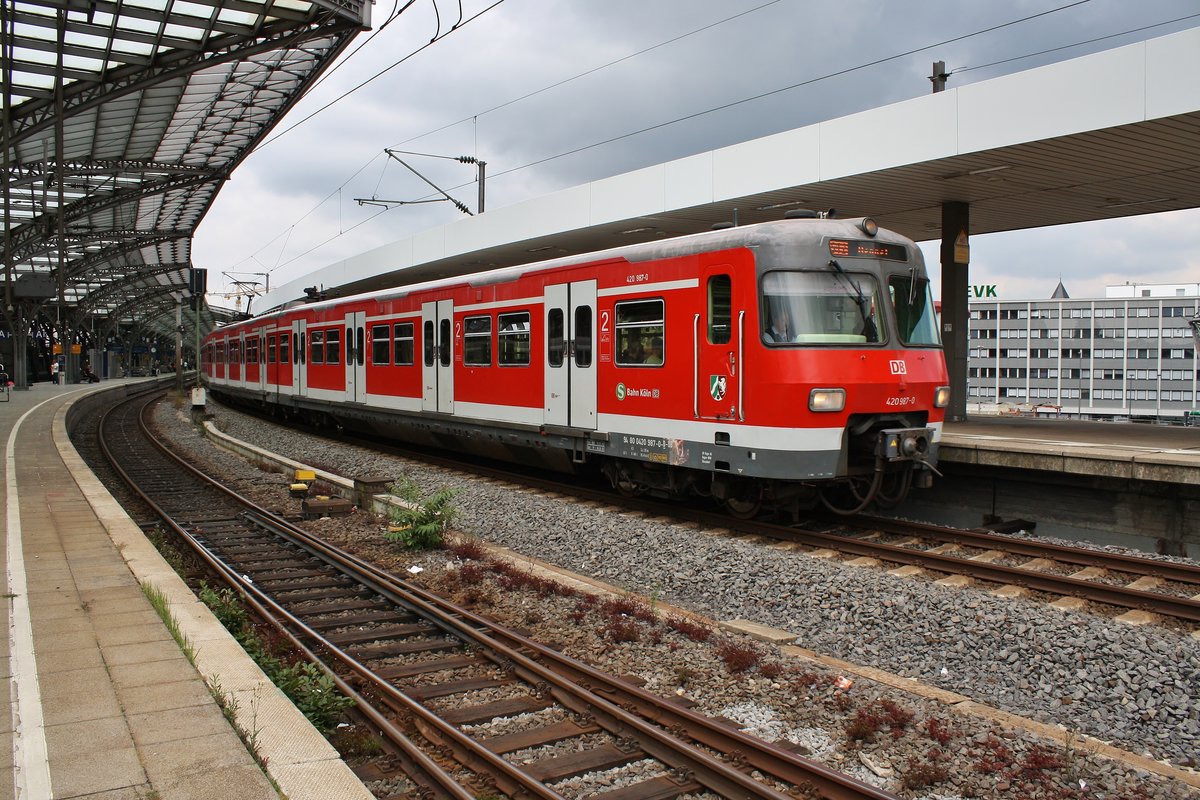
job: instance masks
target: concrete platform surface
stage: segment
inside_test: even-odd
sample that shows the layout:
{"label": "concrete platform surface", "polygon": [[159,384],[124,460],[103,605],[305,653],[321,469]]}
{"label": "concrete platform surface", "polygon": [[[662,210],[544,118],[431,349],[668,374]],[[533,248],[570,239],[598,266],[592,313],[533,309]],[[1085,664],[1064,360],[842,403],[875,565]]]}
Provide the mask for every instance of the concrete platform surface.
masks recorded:
{"label": "concrete platform surface", "polygon": [[1095,422],[1054,418],[1002,415],[998,416],[972,416],[963,422],[949,422],[944,425],[939,450],[939,461],[1052,471],[1084,475],[1181,484],[1200,484],[1200,428],[1121,422]]}
{"label": "concrete platform surface", "polygon": [[[0,728],[10,755],[0,787],[0,798],[150,798],[198,800],[238,798],[370,798],[370,794],[318,732],[272,684],[172,570],[77,455],[66,434],[66,409],[82,396],[133,381],[113,381],[85,387],[39,384],[0,400],[0,430],[6,443],[3,489],[5,508],[3,543],[7,601],[2,612],[10,636],[0,641],[0,666],[10,683],[10,711]],[[142,591],[147,584],[162,592],[184,636],[196,652],[195,667],[186,657]],[[213,696],[224,696],[235,723],[253,740],[270,776],[257,763]]]}

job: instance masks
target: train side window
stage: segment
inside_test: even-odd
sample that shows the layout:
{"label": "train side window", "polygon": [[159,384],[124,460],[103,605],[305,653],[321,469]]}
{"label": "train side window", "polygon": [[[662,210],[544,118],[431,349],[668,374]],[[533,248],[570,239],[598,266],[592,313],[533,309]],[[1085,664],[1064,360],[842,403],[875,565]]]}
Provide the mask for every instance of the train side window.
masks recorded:
{"label": "train side window", "polygon": [[267,364],[273,364],[277,362],[277,336],[272,335],[267,338]]}
{"label": "train side window", "polygon": [[258,340],[257,336],[246,340],[245,352],[246,364],[259,364],[259,356]]}
{"label": "train side window", "polygon": [[520,313],[499,314],[498,319],[498,363],[502,366],[528,366],[530,362],[530,312],[518,312]]}
{"label": "train side window", "polygon": [[334,328],[326,331],[326,354],[325,363],[334,365],[339,364],[340,342],[340,329]]}
{"label": "train side window", "polygon": [[732,318],[731,299],[731,279],[729,275],[714,275],[709,278],[707,303],[708,317],[708,343],[713,344],[725,344],[731,341],[731,322]]}
{"label": "train side window", "polygon": [[490,366],[492,362],[492,321],[491,316],[465,317],[464,325],[463,362],[465,366]]}
{"label": "train side window", "polygon": [[435,330],[433,321],[425,321],[423,327],[423,343],[424,365],[431,368],[435,363],[436,351],[436,343],[434,333]]}
{"label": "train side window", "polygon": [[615,307],[615,322],[617,342],[617,366],[659,366],[664,362],[665,306],[663,299],[617,303]]}
{"label": "train side window", "polygon": [[310,346],[309,363],[316,365],[324,363],[324,330],[315,330],[309,332],[309,342]]}
{"label": "train side window", "polygon": [[395,364],[399,366],[410,366],[414,364],[414,323],[396,323],[394,330],[395,345],[394,343]]}
{"label": "train side window", "polygon": [[591,367],[592,357],[592,310],[590,306],[580,306],[575,309],[574,330],[574,355],[576,367]]}
{"label": "train side window", "polygon": [[279,337],[279,363],[287,364],[291,362],[290,343],[290,334],[286,333],[282,333]]}
{"label": "train side window", "polygon": [[388,325],[376,325],[371,327],[371,344],[372,356],[371,361],[372,365],[391,365],[391,346],[390,329]]}
{"label": "train side window", "polygon": [[441,319],[439,326],[439,359],[441,366],[446,367],[451,366],[451,348],[452,342],[451,319]]}
{"label": "train side window", "polygon": [[548,311],[547,324],[547,359],[550,367],[562,367],[564,362],[565,346],[565,336],[564,315],[562,309],[555,308]]}

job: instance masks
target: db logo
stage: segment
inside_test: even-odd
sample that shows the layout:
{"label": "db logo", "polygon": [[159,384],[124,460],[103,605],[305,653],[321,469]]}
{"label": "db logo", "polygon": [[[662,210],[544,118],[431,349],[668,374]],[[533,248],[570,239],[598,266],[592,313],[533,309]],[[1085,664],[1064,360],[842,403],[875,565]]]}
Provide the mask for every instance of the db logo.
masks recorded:
{"label": "db logo", "polygon": [[889,363],[891,375],[906,375],[906,363],[902,360],[890,360]]}

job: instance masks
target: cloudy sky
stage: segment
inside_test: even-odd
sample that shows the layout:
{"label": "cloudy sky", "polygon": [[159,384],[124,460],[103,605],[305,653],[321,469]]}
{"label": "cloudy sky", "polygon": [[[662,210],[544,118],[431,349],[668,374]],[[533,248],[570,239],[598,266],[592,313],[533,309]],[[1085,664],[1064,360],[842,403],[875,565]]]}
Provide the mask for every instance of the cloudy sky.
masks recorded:
{"label": "cloudy sky", "polygon": [[[341,61],[234,173],[201,226],[193,246],[194,264],[209,269],[210,302],[235,306],[218,294],[234,280],[281,285],[338,260],[457,218],[461,213],[445,201],[383,208],[358,199],[428,200],[429,184],[383,153],[384,147],[429,155],[402,156],[415,170],[475,210],[474,167],[439,157],[473,156],[488,162],[487,207],[494,208],[608,176],[926,94],[933,60],[946,61],[952,88],[1200,25],[1196,0],[852,0],[411,0],[377,0],[372,31],[360,34]],[[1002,298],[1049,297],[1060,275],[1072,297],[1101,296],[1107,283],[1200,281],[1200,210],[972,237],[972,284],[997,284]],[[936,277],[936,242],[924,246]]]}

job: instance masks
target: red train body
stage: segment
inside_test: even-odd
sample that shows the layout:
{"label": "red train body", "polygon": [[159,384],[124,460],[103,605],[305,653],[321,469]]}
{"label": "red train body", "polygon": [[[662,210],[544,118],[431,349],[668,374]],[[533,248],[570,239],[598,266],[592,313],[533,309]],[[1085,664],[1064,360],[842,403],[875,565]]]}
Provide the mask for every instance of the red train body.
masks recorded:
{"label": "red train body", "polygon": [[752,514],[763,501],[807,506],[819,498],[841,510],[899,499],[912,483],[928,485],[948,397],[947,375],[922,255],[912,242],[863,220],[809,218],[733,228],[288,308],[215,330],[204,342],[201,365],[212,392],[274,409],[422,443],[559,468],[596,464],[622,491],[714,495],[736,513]]}

